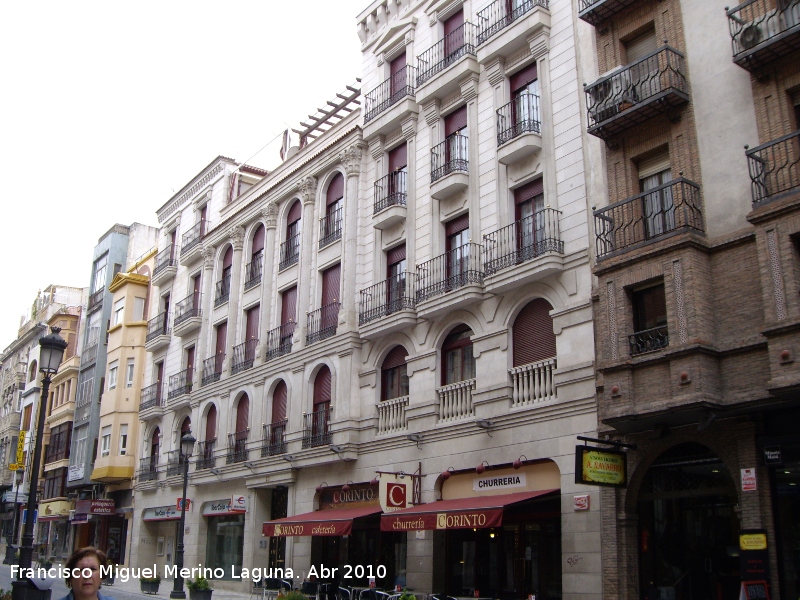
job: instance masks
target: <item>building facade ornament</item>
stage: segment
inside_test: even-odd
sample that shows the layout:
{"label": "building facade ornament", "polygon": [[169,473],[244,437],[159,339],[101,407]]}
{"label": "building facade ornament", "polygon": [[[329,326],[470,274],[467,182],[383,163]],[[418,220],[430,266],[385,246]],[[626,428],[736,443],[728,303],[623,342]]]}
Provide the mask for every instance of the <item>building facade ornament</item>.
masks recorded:
{"label": "building facade ornament", "polygon": [[244,238],[245,232],[244,227],[237,225],[230,227],[229,235],[234,251],[242,250],[244,242]]}
{"label": "building facade ornament", "polygon": [[304,203],[305,204],[312,202],[315,200],[317,185],[317,178],[309,176],[304,178],[298,183],[297,188],[301,195]]}
{"label": "building facade ornament", "polygon": [[203,245],[201,253],[203,260],[203,265],[205,269],[212,269],[214,264],[214,259],[216,251],[215,247],[209,244],[210,245]]}
{"label": "building facade ornament", "polygon": [[362,148],[360,144],[355,144],[341,152],[340,159],[348,176],[358,176],[361,168],[361,161],[363,153]]}
{"label": "building facade ornament", "polygon": [[265,220],[267,229],[275,229],[277,224],[277,217],[278,211],[277,206],[275,202],[270,202],[262,211],[262,215]]}

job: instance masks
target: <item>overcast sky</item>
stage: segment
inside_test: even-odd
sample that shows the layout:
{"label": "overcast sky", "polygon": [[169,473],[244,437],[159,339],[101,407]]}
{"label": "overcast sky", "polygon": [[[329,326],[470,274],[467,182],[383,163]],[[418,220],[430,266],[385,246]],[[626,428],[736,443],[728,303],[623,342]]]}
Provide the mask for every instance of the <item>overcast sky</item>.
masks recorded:
{"label": "overcast sky", "polygon": [[[89,286],[92,250],[99,237],[115,223],[157,225],[155,210],[219,154],[244,162],[289,126],[293,128],[360,76],[360,46],[356,31],[356,15],[368,5],[368,0],[212,1],[67,2],[46,0],[42,2],[4,2],[0,22],[0,53],[2,85],[0,100],[0,156],[4,170],[0,220],[0,246],[5,257],[3,287],[0,297],[0,351],[15,339],[21,314],[28,312],[38,291],[50,284]],[[249,161],[256,166],[271,168],[279,162],[280,139]]]}

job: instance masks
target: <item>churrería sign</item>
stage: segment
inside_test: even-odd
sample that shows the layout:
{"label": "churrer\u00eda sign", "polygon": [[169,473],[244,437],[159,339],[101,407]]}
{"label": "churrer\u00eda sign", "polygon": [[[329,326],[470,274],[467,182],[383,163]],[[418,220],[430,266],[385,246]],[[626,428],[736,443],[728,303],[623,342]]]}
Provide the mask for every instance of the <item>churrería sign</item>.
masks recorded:
{"label": "churrer\u00eda sign", "polygon": [[447,530],[452,529],[472,529],[496,527],[502,525],[503,508],[493,508],[491,509],[479,509],[459,511],[452,511],[437,513],[427,513],[408,515],[383,515],[381,519],[381,531]]}
{"label": "churrer\u00eda sign", "polygon": [[575,483],[582,484],[621,487],[625,487],[627,482],[627,454],[621,451],[587,446],[576,446]]}

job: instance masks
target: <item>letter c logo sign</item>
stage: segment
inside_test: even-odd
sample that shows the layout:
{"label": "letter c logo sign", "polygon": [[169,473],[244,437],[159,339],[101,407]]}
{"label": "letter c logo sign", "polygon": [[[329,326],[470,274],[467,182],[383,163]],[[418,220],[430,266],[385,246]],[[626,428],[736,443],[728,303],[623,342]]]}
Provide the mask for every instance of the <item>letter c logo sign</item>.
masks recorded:
{"label": "letter c logo sign", "polygon": [[436,525],[437,529],[446,529],[447,527],[447,515],[444,513],[440,513],[438,514],[437,515],[437,521]]}
{"label": "letter c logo sign", "polygon": [[406,504],[406,486],[404,485],[393,483],[389,483],[387,486],[387,506],[394,507],[405,508]]}

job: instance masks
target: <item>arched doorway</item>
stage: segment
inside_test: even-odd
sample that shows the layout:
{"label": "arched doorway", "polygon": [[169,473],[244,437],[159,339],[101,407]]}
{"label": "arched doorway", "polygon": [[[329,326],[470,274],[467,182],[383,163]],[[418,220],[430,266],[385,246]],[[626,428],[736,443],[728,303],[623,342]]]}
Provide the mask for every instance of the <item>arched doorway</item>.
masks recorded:
{"label": "arched doorway", "polygon": [[739,594],[738,545],[739,522],[735,510],[738,500],[734,483],[722,460],[706,447],[697,443],[682,443],[662,453],[649,468],[643,479],[638,498],[640,599],[645,600],[676,599],[737,599]]}

